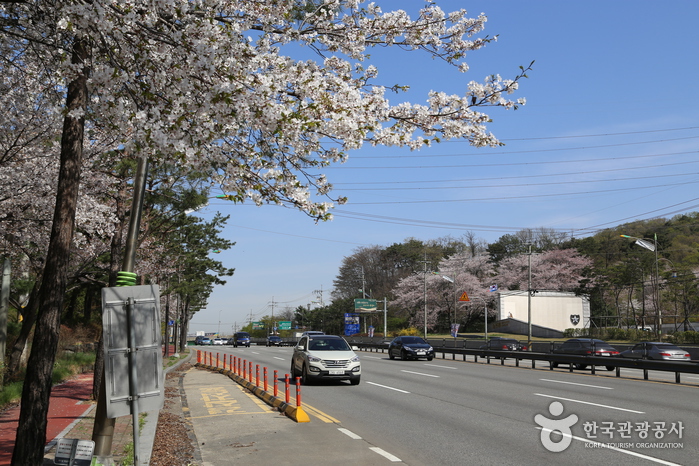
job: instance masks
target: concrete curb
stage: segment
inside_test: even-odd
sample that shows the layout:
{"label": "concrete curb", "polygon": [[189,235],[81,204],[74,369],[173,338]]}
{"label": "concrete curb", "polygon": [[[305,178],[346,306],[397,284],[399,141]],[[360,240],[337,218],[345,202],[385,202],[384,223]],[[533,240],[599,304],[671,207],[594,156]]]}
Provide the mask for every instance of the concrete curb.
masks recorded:
{"label": "concrete curb", "polygon": [[262,388],[257,386],[251,382],[238,375],[234,374],[232,371],[214,367],[199,363],[193,365],[199,368],[221,373],[227,376],[231,379],[251,392],[266,403],[282,412],[288,417],[298,423],[310,422],[310,418],[301,406],[292,406],[279,398],[274,396]]}

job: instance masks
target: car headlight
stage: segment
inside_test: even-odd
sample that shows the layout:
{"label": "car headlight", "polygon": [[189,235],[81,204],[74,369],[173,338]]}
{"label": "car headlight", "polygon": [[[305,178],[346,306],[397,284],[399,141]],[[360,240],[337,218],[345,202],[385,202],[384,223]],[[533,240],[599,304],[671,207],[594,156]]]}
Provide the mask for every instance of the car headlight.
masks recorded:
{"label": "car headlight", "polygon": [[415,349],[411,347],[407,347],[407,345],[405,348],[407,351],[414,352],[415,350]]}
{"label": "car headlight", "polygon": [[431,346],[427,348],[427,351],[433,351],[433,346],[432,348]]}
{"label": "car headlight", "polygon": [[354,363],[355,362],[359,362],[360,359],[359,356],[356,355],[350,359],[350,362]]}
{"label": "car headlight", "polygon": [[312,355],[308,355],[308,361],[311,362],[320,362],[323,360],[320,358]]}

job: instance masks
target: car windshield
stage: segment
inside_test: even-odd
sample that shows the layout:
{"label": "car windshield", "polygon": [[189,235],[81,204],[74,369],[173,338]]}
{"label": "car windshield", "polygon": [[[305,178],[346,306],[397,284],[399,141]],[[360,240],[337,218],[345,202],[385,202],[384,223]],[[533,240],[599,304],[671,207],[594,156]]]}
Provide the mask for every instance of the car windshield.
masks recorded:
{"label": "car windshield", "polygon": [[316,351],[350,351],[351,349],[345,340],[340,338],[315,338],[310,340],[309,345],[309,350]]}
{"label": "car windshield", "polygon": [[404,337],[402,340],[404,344],[424,344],[425,342],[422,338],[418,337]]}

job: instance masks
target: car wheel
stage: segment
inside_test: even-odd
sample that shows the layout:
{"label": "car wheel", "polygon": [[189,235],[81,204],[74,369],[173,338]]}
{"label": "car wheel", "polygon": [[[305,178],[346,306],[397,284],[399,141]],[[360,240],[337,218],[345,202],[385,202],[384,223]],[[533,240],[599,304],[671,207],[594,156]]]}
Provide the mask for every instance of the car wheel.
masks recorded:
{"label": "car wheel", "polygon": [[558,367],[558,363],[556,362],[551,362],[551,366],[552,368],[556,368]]}
{"label": "car wheel", "polygon": [[290,376],[292,381],[295,381],[296,375],[296,371],[294,363],[292,359],[290,370]]}
{"label": "car wheel", "polygon": [[579,370],[583,370],[587,368],[587,365],[585,364],[574,364],[574,368]]}
{"label": "car wheel", "polygon": [[308,370],[306,365],[304,364],[303,368],[302,369],[301,380],[301,384],[304,385],[311,385],[311,379],[308,375]]}
{"label": "car wheel", "polygon": [[616,368],[613,366],[606,366],[606,368],[608,371],[612,371]]}
{"label": "car wheel", "polygon": [[405,361],[408,360],[408,356],[405,350],[402,350],[401,353],[401,360]]}
{"label": "car wheel", "polygon": [[355,377],[357,378],[351,378],[350,380],[350,384],[353,385],[359,385],[360,381],[360,377]]}
{"label": "car wheel", "polygon": [[394,360],[395,358],[395,357],[391,351],[389,349],[389,353],[388,355],[390,360]]}
{"label": "car wheel", "polygon": [[433,357],[427,357],[428,362],[429,361],[432,361],[433,359]]}

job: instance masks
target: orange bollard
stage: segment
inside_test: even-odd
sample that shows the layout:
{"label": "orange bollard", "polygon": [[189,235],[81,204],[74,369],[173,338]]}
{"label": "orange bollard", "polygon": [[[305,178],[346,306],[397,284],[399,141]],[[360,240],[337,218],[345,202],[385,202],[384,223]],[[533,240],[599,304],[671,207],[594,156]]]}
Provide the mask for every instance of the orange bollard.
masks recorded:
{"label": "orange bollard", "polygon": [[255,386],[258,387],[259,387],[259,380],[260,382],[259,373],[259,364],[256,364],[255,366],[256,370],[255,371],[256,375],[256,379]]}
{"label": "orange bollard", "polygon": [[277,379],[278,375],[278,371],[276,370],[274,370],[274,383],[273,381],[274,386],[273,391],[274,397],[277,397],[278,393]]}
{"label": "orange bollard", "polygon": [[249,362],[248,372],[249,382],[252,383],[253,373],[253,369],[252,371],[253,365],[252,361]]}
{"label": "orange bollard", "polygon": [[290,400],[289,391],[289,374],[285,374],[285,402],[288,404]]}
{"label": "orange bollard", "polygon": [[217,352],[216,355],[216,366],[214,367],[219,368],[220,355],[221,354]]}
{"label": "orange bollard", "polygon": [[296,406],[299,407],[301,406],[301,381],[300,383],[301,378],[300,377],[296,377]]}
{"label": "orange bollard", "polygon": [[199,350],[197,350],[197,363],[200,364],[201,364],[201,351]]}
{"label": "orange bollard", "polygon": [[264,387],[264,391],[267,392],[268,388],[268,370],[266,366],[263,369]]}
{"label": "orange bollard", "polygon": [[247,361],[245,360],[243,360],[243,378],[244,380],[247,379]]}

